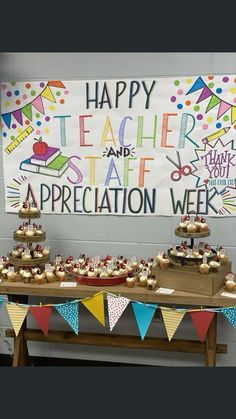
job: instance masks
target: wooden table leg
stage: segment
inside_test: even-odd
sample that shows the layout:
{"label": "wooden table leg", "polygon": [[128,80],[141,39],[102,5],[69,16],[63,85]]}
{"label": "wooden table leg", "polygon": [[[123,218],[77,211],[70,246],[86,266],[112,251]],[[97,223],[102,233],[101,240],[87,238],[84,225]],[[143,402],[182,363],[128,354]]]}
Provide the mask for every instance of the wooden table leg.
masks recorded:
{"label": "wooden table leg", "polygon": [[211,323],[208,330],[206,337],[206,341],[205,346],[206,344],[205,351],[205,366],[208,367],[214,367],[216,364],[216,348],[217,328],[217,314],[216,312]]}
{"label": "wooden table leg", "polygon": [[29,365],[29,356],[28,352],[27,343],[24,338],[24,332],[26,328],[26,319],[23,323],[21,328],[17,337],[14,338],[14,354],[12,367],[22,366],[26,366]]}

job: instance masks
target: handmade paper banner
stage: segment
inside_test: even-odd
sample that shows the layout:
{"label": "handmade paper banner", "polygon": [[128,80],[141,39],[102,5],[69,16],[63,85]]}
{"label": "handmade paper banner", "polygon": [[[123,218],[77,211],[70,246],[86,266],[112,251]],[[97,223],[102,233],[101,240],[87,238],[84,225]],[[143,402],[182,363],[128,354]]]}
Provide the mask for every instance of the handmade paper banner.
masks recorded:
{"label": "handmade paper banner", "polygon": [[81,300],[81,301],[83,304],[99,322],[104,326],[105,326],[104,306],[103,293],[100,293],[96,294],[92,297],[87,299]]}
{"label": "handmade paper banner", "polygon": [[144,339],[147,332],[148,328],[155,313],[156,307],[157,309],[157,304],[145,304],[138,302],[132,302],[132,305],[135,316],[142,341]]}
{"label": "handmade paper banner", "polygon": [[16,304],[6,304],[6,308],[8,312],[12,325],[13,328],[15,332],[15,333],[17,337],[20,330],[28,311],[28,307],[21,306]]}
{"label": "handmade paper banner", "polygon": [[121,215],[144,216],[165,215],[169,216],[185,214],[191,211],[204,215],[223,216],[236,216],[236,167],[235,148],[236,130],[235,75],[199,75],[188,77],[117,79],[99,80],[1,82],[1,116],[6,212],[17,212],[28,191],[28,184],[32,185],[40,210],[45,213],[103,215]]}
{"label": "handmade paper banner", "polygon": [[161,311],[169,342],[172,338],[177,329],[185,314],[185,311],[177,311],[173,309],[168,309],[161,307]]}
{"label": "handmade paper banner", "polygon": [[48,335],[48,330],[49,322],[51,315],[51,307],[47,306],[31,306],[29,309],[29,310],[35,319],[41,329],[46,336]]}
{"label": "handmade paper banner", "polygon": [[117,322],[120,318],[123,312],[124,312],[130,301],[130,300],[124,297],[119,297],[108,294],[107,296],[108,308],[108,315],[109,319],[110,331],[112,331]]}
{"label": "handmade paper banner", "polygon": [[56,310],[58,311],[61,316],[65,319],[68,324],[69,324],[76,334],[78,334],[79,328],[79,322],[78,303],[76,302],[70,302],[68,303],[55,305]]}
{"label": "handmade paper banner", "polygon": [[204,311],[192,311],[194,312],[190,312],[191,317],[196,330],[198,336],[201,342],[203,342],[205,339],[206,334],[215,314],[215,313]]}

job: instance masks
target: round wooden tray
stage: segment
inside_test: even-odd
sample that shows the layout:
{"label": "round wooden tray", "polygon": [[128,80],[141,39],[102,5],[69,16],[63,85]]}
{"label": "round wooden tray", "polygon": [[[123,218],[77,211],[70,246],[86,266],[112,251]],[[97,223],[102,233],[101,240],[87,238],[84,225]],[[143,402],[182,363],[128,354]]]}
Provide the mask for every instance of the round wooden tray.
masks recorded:
{"label": "round wooden tray", "polygon": [[181,231],[176,228],[175,231],[175,235],[179,237],[186,238],[202,238],[210,236],[210,230],[206,231],[207,232],[193,233],[186,233]]}
{"label": "round wooden tray", "polygon": [[19,211],[18,214],[19,218],[30,219],[40,218],[41,217],[41,213],[39,212],[34,214],[30,213],[21,213],[21,211]]}
{"label": "round wooden tray", "polygon": [[100,278],[84,276],[81,276],[73,274],[74,279],[78,282],[85,285],[104,286],[120,285],[121,284],[126,282],[127,274],[122,276],[114,277]]}
{"label": "round wooden tray", "polygon": [[50,260],[50,254],[42,257],[43,258],[31,258],[30,260],[26,260],[18,258],[13,257],[9,254],[8,256],[10,264],[18,266],[35,266],[44,264]]}
{"label": "round wooden tray", "polygon": [[17,235],[15,231],[12,238],[16,241],[29,243],[45,241],[46,239],[46,234],[44,231],[42,235],[35,235],[30,237],[25,235]]}
{"label": "round wooden tray", "polygon": [[[193,263],[199,264],[200,262],[201,264],[204,256],[200,258],[187,258],[184,256],[182,256],[172,255],[171,252],[172,249],[168,249],[168,255],[170,259],[181,264],[182,265]],[[208,262],[212,260],[217,253],[215,250],[211,249],[212,253],[212,255],[208,257],[206,257]],[[180,248],[178,247],[180,246],[176,246],[176,249]],[[191,246],[186,246],[189,248],[191,248]]]}

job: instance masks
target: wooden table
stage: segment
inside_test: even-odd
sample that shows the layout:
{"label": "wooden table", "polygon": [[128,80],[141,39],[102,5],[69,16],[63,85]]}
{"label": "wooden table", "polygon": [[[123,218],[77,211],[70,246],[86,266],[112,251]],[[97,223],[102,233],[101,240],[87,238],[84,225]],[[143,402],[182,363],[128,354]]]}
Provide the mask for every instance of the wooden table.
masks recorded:
{"label": "wooden table", "polygon": [[[14,351],[13,366],[18,366],[29,365],[28,358],[27,341],[33,341],[52,342],[89,345],[134,348],[151,349],[181,352],[196,353],[201,353],[205,354],[205,366],[216,366],[216,353],[227,353],[227,345],[223,344],[217,344],[217,312],[208,330],[205,342],[202,343],[197,340],[173,339],[169,342],[167,338],[145,337],[144,341],[138,336],[117,335],[109,333],[105,334],[99,333],[87,333],[81,332],[77,335],[71,331],[56,331],[50,330],[47,337],[39,329],[26,329],[26,319],[17,337],[12,329],[6,330],[6,337],[14,337]],[[179,291],[175,291],[171,294],[158,294],[154,291],[150,291],[137,285],[133,288],[129,288],[124,285],[105,287],[88,286],[79,284],[75,287],[68,288],[60,287],[60,283],[56,282],[41,285],[2,281],[0,284],[0,294],[4,294],[8,295],[11,301],[27,303],[29,296],[58,297],[65,298],[79,299],[91,296],[100,291],[108,292],[128,298],[132,301],[150,302],[160,304],[174,306],[178,305],[200,307],[228,307],[234,305],[234,300],[220,295],[222,290],[212,297]]]}

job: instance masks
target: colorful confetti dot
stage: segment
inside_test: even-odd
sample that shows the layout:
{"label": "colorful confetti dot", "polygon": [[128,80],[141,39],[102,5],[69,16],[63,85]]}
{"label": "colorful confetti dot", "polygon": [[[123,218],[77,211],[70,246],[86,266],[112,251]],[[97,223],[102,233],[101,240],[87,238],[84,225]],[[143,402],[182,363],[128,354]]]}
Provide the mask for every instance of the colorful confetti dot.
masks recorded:
{"label": "colorful confetti dot", "polygon": [[13,87],[16,83],[16,81],[10,81],[10,83]]}
{"label": "colorful confetti dot", "polygon": [[31,92],[31,96],[35,96],[36,95],[36,91],[35,90],[31,90],[30,94]]}
{"label": "colorful confetti dot", "polygon": [[40,135],[41,131],[40,130],[36,130],[36,134],[39,135]]}
{"label": "colorful confetti dot", "polygon": [[18,99],[14,102],[18,105],[22,104],[20,103],[22,102]]}
{"label": "colorful confetti dot", "polygon": [[13,135],[9,138],[12,140],[16,139],[15,138],[15,136]]}
{"label": "colorful confetti dot", "polygon": [[38,120],[36,124],[38,125],[36,126],[38,126],[42,125],[41,124],[40,120],[39,122]]}
{"label": "colorful confetti dot", "polygon": [[226,77],[222,77],[224,78],[222,79],[224,83],[227,83],[229,81],[229,77],[225,76]]}
{"label": "colorful confetti dot", "polygon": [[64,94],[66,95],[70,92],[68,90],[64,90]]}
{"label": "colorful confetti dot", "polygon": [[55,106],[51,105],[50,104],[49,108],[51,111],[55,110]]}
{"label": "colorful confetti dot", "polygon": [[222,93],[222,89],[221,88],[217,88],[216,91],[219,95],[220,94]]}
{"label": "colorful confetti dot", "polygon": [[40,118],[41,114],[40,116],[40,113],[36,113],[36,117],[39,118]]}
{"label": "colorful confetti dot", "polygon": [[213,80],[214,78],[214,76],[208,76],[209,81],[210,80]]}
{"label": "colorful confetti dot", "polygon": [[229,120],[229,116],[227,115],[226,114],[223,118],[224,121],[228,121]]}
{"label": "colorful confetti dot", "polygon": [[172,101],[170,102],[175,102],[176,101],[176,97],[174,96],[172,96],[170,100]]}
{"label": "colorful confetti dot", "polygon": [[27,119],[25,122],[26,125],[29,125],[30,123],[29,119],[28,121]]}
{"label": "colorful confetti dot", "polygon": [[6,137],[7,135],[7,133],[5,132],[3,132],[3,136]]}
{"label": "colorful confetti dot", "polygon": [[234,97],[233,100],[234,103],[236,103],[236,97]]}
{"label": "colorful confetti dot", "polygon": [[193,111],[197,111],[195,112],[199,111],[200,107],[201,106],[195,105],[193,109],[195,110]]}
{"label": "colorful confetti dot", "polygon": [[16,124],[12,124],[12,128],[14,129],[18,126]]}
{"label": "colorful confetti dot", "polygon": [[50,117],[48,116],[46,116],[45,119],[45,121],[48,121],[46,122],[50,121]]}
{"label": "colorful confetti dot", "polygon": [[45,128],[44,132],[45,130],[45,133],[49,133],[50,129],[49,131],[49,128]]}
{"label": "colorful confetti dot", "polygon": [[60,99],[60,103],[63,104],[65,103],[65,100],[64,99]]}
{"label": "colorful confetti dot", "polygon": [[30,83],[26,83],[25,86],[27,89],[31,88],[31,84]]}
{"label": "colorful confetti dot", "polygon": [[183,105],[182,104],[178,104],[177,107],[178,109],[182,109],[183,107]]}
{"label": "colorful confetti dot", "polygon": [[208,118],[207,116],[207,122],[210,123],[213,121],[213,117],[209,116]]}
{"label": "colorful confetti dot", "polygon": [[60,90],[59,92],[58,90],[56,93],[57,96],[60,96],[61,94]]}
{"label": "colorful confetti dot", "polygon": [[15,90],[14,94],[16,95],[14,96],[19,96],[19,92],[20,94],[19,90]]}
{"label": "colorful confetti dot", "polygon": [[181,89],[180,88],[177,92],[178,95],[182,95],[183,94],[183,90]]}
{"label": "colorful confetti dot", "polygon": [[205,130],[209,129],[208,128],[208,124],[203,124],[202,128]]}
{"label": "colorful confetti dot", "polygon": [[221,128],[222,124],[220,123],[216,123],[216,128]]}
{"label": "colorful confetti dot", "polygon": [[9,90],[7,93],[8,98],[9,97],[13,96],[12,95],[12,94]]}
{"label": "colorful confetti dot", "polygon": [[198,120],[202,120],[203,119],[203,115],[202,114],[198,114],[197,117]]}
{"label": "colorful confetti dot", "polygon": [[190,78],[189,77],[186,81],[187,84],[191,84],[192,83],[192,79]]}
{"label": "colorful confetti dot", "polygon": [[191,105],[191,101],[189,100],[188,99],[185,103],[186,106],[190,106]]}
{"label": "colorful confetti dot", "polygon": [[6,84],[2,84],[2,89],[6,89]]}
{"label": "colorful confetti dot", "polygon": [[212,82],[208,84],[209,89],[210,88],[213,88],[214,87],[214,83]]}
{"label": "colorful confetti dot", "polygon": [[28,96],[25,94],[22,96],[24,97],[22,98],[26,100]]}
{"label": "colorful confetti dot", "polygon": [[230,88],[230,93],[235,94],[236,92],[236,88]]}
{"label": "colorful confetti dot", "polygon": [[4,104],[5,107],[9,107],[10,103],[7,101],[5,101]]}
{"label": "colorful confetti dot", "polygon": [[178,86],[180,84],[179,80],[175,80],[174,83],[175,86]]}
{"label": "colorful confetti dot", "polygon": [[43,82],[42,83],[41,81],[40,86],[42,89],[45,85],[45,83]]}
{"label": "colorful confetti dot", "polygon": [[234,128],[236,131],[236,125],[235,123]]}

